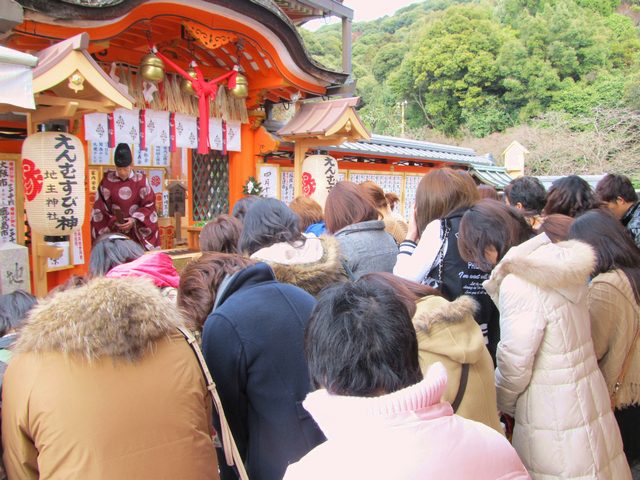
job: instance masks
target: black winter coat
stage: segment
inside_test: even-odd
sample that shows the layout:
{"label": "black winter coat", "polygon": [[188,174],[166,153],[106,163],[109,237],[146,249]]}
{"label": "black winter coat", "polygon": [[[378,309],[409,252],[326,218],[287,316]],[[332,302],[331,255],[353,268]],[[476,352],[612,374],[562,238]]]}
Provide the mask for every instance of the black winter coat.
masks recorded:
{"label": "black winter coat", "polygon": [[219,291],[216,306],[205,322],[202,336],[204,357],[219,391],[224,410],[251,480],[281,480],[289,464],[297,461],[324,440],[324,436],[301,403],[311,389],[304,353],[304,331],[315,302],[314,297],[297,287],[277,282],[270,267],[262,262],[235,273]]}

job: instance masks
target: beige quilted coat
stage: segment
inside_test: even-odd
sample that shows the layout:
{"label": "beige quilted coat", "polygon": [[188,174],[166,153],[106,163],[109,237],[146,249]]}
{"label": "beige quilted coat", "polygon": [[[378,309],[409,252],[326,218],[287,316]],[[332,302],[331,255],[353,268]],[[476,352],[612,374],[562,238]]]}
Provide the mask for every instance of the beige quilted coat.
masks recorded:
{"label": "beige quilted coat", "polygon": [[[591,283],[589,291],[589,309],[591,317],[592,334],[596,355],[608,388],[611,393],[622,370],[625,358],[630,351],[635,333],[640,326],[640,307],[636,301],[630,282],[622,270],[613,270],[596,276]],[[631,405],[640,404],[640,338],[634,346],[628,369],[621,387],[616,396],[616,408],[622,408]]]}
{"label": "beige quilted coat", "polygon": [[622,446],[619,430],[612,412],[606,384],[598,367],[591,336],[587,303],[588,278],[595,261],[595,255],[590,247],[580,242],[571,241],[554,244],[543,234],[509,250],[505,257],[495,268],[484,286],[500,310],[501,340],[498,346],[496,377],[498,408],[515,417],[513,444],[533,479],[601,479],[624,480],[631,477]]}

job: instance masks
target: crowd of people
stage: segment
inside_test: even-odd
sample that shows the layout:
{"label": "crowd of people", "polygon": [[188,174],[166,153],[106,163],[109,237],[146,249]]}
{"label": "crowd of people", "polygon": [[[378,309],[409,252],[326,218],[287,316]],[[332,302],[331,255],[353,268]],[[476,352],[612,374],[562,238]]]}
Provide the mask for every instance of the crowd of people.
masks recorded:
{"label": "crowd of people", "polygon": [[166,252],[146,252],[138,238],[129,238],[126,220],[95,238],[87,278],[76,278],[39,301],[23,291],[0,296],[3,461],[9,480],[89,478],[268,480],[338,478],[397,479],[640,479],[640,201],[628,177],[609,173],[594,189],[578,175],[558,179],[547,191],[536,177],[513,179],[500,198],[495,190],[478,186],[467,172],[443,168],[429,171],[417,186],[415,210],[407,222],[394,211],[399,198],[373,183],[337,182],[323,206],[303,196],[287,205],[276,199],[247,196],[235,204],[232,215],[221,215],[209,222],[199,235],[202,254],[178,273]]}

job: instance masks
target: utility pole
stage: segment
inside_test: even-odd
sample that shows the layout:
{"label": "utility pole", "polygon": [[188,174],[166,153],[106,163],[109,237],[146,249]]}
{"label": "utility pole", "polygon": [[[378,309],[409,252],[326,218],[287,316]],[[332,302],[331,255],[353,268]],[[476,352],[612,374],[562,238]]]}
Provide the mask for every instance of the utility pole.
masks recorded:
{"label": "utility pole", "polygon": [[400,103],[401,111],[401,137],[405,137],[405,106],[409,103],[405,100],[404,100]]}

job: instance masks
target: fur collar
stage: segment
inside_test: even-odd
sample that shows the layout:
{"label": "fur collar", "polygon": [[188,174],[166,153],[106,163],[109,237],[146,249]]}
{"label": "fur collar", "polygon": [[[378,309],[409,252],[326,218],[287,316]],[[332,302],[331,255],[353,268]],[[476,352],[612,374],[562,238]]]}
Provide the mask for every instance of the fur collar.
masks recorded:
{"label": "fur collar", "polygon": [[16,345],[16,352],[61,352],[68,355],[80,355],[90,361],[104,357],[110,357],[133,361],[145,354],[157,340],[174,332],[177,326],[183,326],[183,321],[174,305],[163,297],[159,290],[150,280],[142,278],[112,278],[101,277],[92,280],[84,286],[57,293],[33,309]]}
{"label": "fur collar", "polygon": [[342,265],[342,261],[338,241],[332,236],[323,236],[319,239],[308,238],[306,242],[320,241],[322,244],[322,255],[319,260],[310,262],[292,263],[281,263],[265,258],[255,258],[269,264],[273,270],[276,277],[279,282],[293,284],[305,290],[315,296],[325,287],[330,284],[338,282],[345,281],[346,277]]}
{"label": "fur collar", "polygon": [[592,247],[580,241],[570,240],[553,244],[545,234],[541,234],[518,246],[511,249],[494,269],[489,280],[484,283],[485,288],[490,295],[495,295],[499,289],[501,283],[507,275],[513,274],[543,288],[560,290],[567,289],[586,284],[596,262],[596,256]]}
{"label": "fur collar", "polygon": [[445,323],[450,324],[462,322],[466,317],[474,315],[480,307],[474,299],[469,296],[464,295],[451,302],[442,303],[432,308],[429,304],[429,299],[420,303],[425,303],[425,308],[420,308],[420,304],[418,313],[414,317],[413,321],[416,331],[422,331],[427,332],[433,324],[440,323]]}

